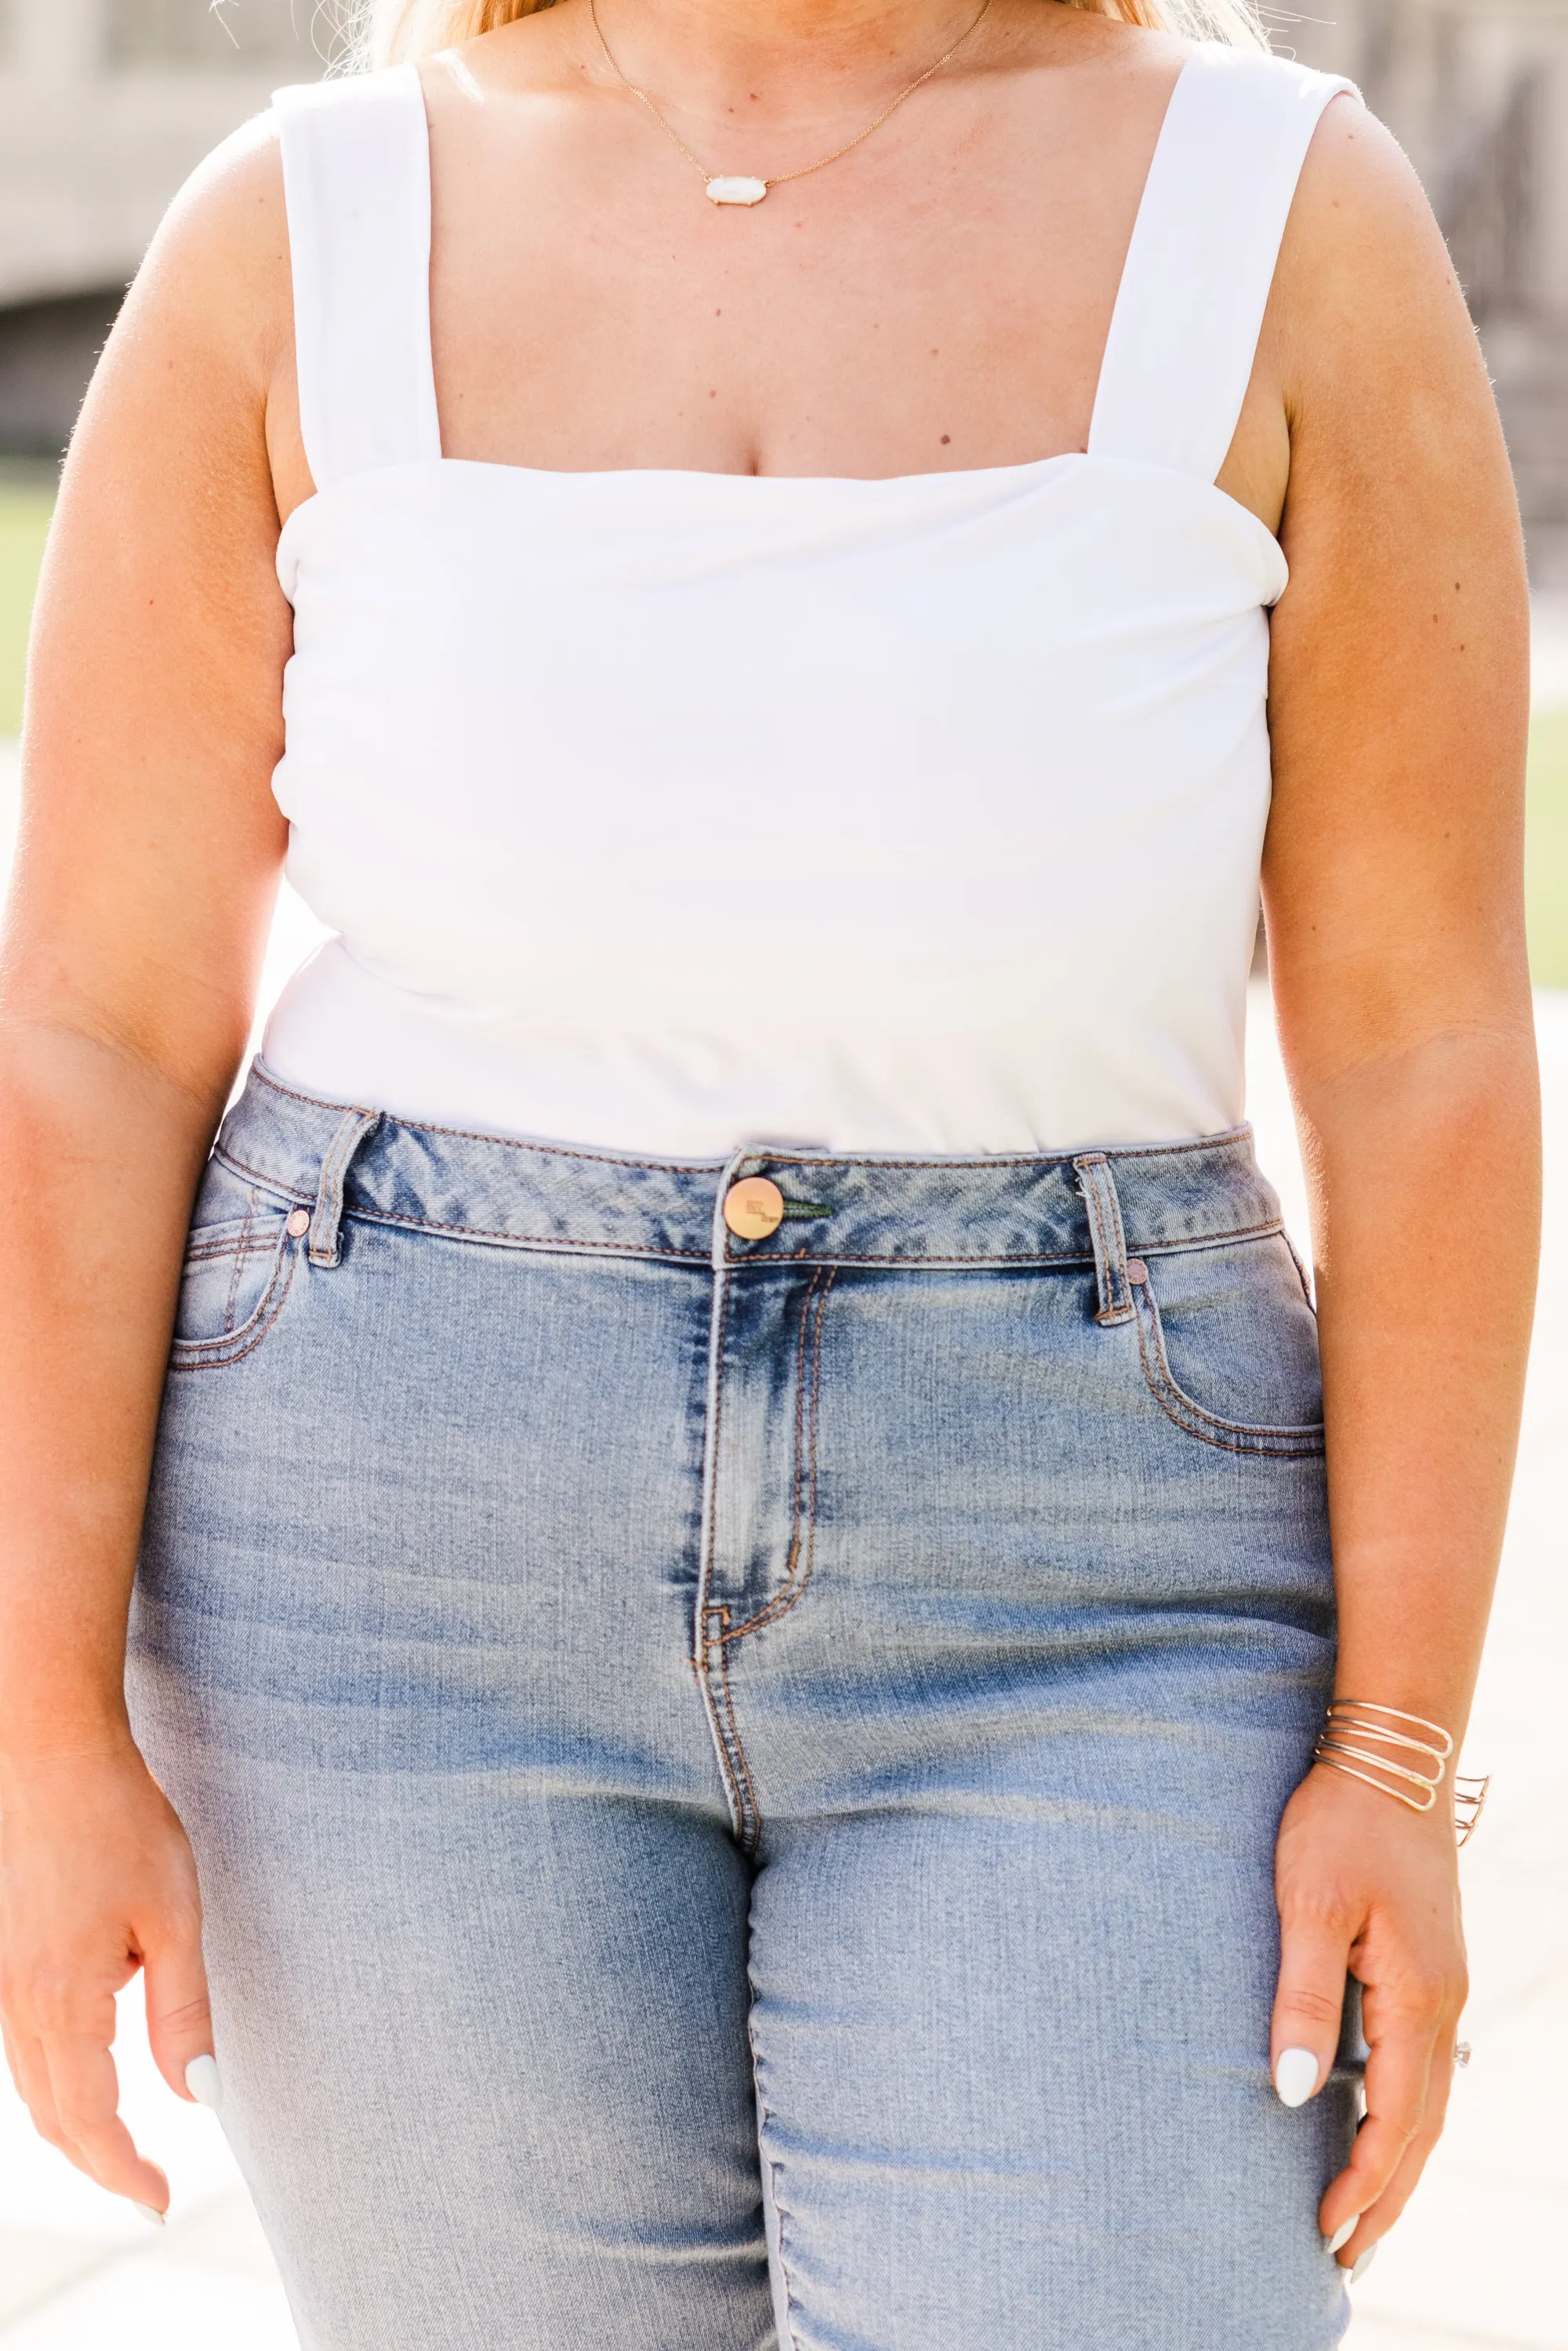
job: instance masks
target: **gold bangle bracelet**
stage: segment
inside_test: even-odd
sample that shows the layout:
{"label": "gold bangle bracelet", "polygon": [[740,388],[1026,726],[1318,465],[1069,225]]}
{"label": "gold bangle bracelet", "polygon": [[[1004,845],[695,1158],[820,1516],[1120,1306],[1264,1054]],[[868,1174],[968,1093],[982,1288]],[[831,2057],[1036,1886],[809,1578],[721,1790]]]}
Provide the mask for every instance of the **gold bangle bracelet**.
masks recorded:
{"label": "gold bangle bracelet", "polygon": [[[1312,1761],[1408,1806],[1413,1813],[1430,1813],[1453,1756],[1453,1735],[1423,1714],[1406,1714],[1403,1707],[1380,1707],[1369,1698],[1334,1698],[1312,1750]],[[1463,1778],[1456,1772],[1453,1782],[1453,1834],[1459,1845],[1469,1844],[1485,1804],[1491,1774]],[[1404,1722],[1429,1734],[1423,1740],[1393,1726]],[[1381,1746],[1395,1754],[1376,1754]]]}
{"label": "gold bangle bracelet", "polygon": [[[1314,1748],[1314,1761],[1343,1770],[1347,1776],[1358,1777],[1422,1813],[1433,1808],[1440,1781],[1406,1769],[1368,1750],[1333,1740],[1323,1735]],[[1352,1761],[1371,1766],[1375,1772],[1401,1781],[1419,1793],[1406,1793],[1405,1788],[1385,1785],[1384,1780],[1352,1769]]]}
{"label": "gold bangle bracelet", "polygon": [[[1454,1782],[1454,1826],[1457,1844],[1462,1849],[1471,1837],[1483,1812],[1491,1782],[1491,1774],[1456,1776]],[[1410,1797],[1342,1760],[1331,1750],[1322,1747],[1314,1750],[1314,1761],[1326,1768],[1334,1769],[1407,1804],[1412,1810],[1428,1811],[1437,1798],[1435,1790],[1424,1802]]]}
{"label": "gold bangle bracelet", "polygon": [[[1454,1752],[1454,1738],[1442,1726],[1407,1711],[1368,1701],[1337,1700],[1331,1703],[1313,1750],[1313,1761],[1354,1778],[1421,1813],[1432,1810]],[[1455,1778],[1454,1782],[1454,1819],[1457,1841],[1462,1847],[1473,1832],[1484,1806],[1490,1776]],[[1393,1727],[1404,1723],[1430,1735],[1424,1739]]]}
{"label": "gold bangle bracelet", "polygon": [[[1456,1840],[1461,1848],[1467,1844],[1481,1815],[1491,1782],[1490,1773],[1482,1775],[1456,1775],[1454,1784]],[[1469,2063],[1468,2054],[1461,2062]]]}

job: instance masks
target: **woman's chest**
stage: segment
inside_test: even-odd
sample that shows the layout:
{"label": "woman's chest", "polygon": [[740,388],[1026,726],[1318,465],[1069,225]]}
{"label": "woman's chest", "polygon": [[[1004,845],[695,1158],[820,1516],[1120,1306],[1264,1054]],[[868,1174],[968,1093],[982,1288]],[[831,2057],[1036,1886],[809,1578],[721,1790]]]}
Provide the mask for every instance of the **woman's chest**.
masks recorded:
{"label": "woman's chest", "polygon": [[289,754],[379,794],[394,773],[466,822],[592,841],[601,820],[624,839],[711,838],[877,842],[893,819],[934,846],[957,831],[1004,840],[1040,826],[1071,829],[1092,799],[1094,822],[1212,764],[1260,714],[1267,664],[1266,605],[1284,584],[1280,551],[1251,517],[1213,488],[1152,467],[1070,456],[1014,468],[882,480],[773,480],[675,472],[554,474],[448,461],[355,477],[300,511],[285,537],[283,571],[297,613],[288,695]]}
{"label": "woman's chest", "polygon": [[1116,257],[1107,239],[1103,268],[1084,268],[1064,251],[1041,190],[1013,193],[983,179],[950,197],[926,185],[899,203],[892,187],[841,209],[823,183],[779,186],[756,209],[715,211],[695,172],[648,204],[607,190],[575,236],[549,233],[548,215],[493,243],[468,237],[435,253],[433,319],[437,393],[447,455],[560,471],[648,467],[781,475],[870,477],[1020,464],[1086,446],[1099,362],[1113,305]]}

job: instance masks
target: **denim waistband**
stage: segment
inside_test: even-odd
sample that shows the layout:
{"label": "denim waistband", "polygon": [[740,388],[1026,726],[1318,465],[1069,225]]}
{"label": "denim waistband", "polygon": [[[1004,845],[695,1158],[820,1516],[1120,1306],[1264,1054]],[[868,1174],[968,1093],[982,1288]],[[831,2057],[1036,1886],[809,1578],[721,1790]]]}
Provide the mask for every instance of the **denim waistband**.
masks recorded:
{"label": "denim waistband", "polygon": [[[1260,1236],[1281,1228],[1278,1198],[1256,1165],[1250,1127],[1167,1144],[1010,1155],[841,1155],[747,1145],[722,1162],[667,1161],[407,1122],[369,1107],[319,1099],[286,1086],[257,1062],[221,1127],[216,1154],[231,1169],[311,1208],[310,1256],[335,1263],[343,1217],[491,1244],[680,1260],[702,1266],[777,1260],[871,1265],[985,1266],[1119,1265],[1121,1259]],[[723,1222],[723,1199],[736,1181],[768,1176],[783,1195],[783,1219],[768,1238],[742,1239]]]}

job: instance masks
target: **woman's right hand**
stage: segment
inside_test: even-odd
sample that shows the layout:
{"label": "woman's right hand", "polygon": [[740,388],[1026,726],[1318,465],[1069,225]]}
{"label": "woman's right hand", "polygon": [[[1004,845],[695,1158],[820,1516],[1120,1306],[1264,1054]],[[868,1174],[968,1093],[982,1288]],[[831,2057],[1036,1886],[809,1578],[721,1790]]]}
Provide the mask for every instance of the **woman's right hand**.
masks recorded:
{"label": "woman's right hand", "polygon": [[[186,2069],[213,2048],[196,1872],[189,1843],[173,1811],[127,1734],[106,1748],[23,1761],[0,1756],[0,2016],[9,2069],[39,2133],[97,2182],[161,2220],[170,2200],[167,2177],[139,2153],[118,2112],[119,2085],[111,2050],[116,2021],[115,1996],[141,1967],[144,1970],[148,2032],[154,2058],[172,2090],[189,2100]],[[204,2103],[216,2102],[204,2082]]]}

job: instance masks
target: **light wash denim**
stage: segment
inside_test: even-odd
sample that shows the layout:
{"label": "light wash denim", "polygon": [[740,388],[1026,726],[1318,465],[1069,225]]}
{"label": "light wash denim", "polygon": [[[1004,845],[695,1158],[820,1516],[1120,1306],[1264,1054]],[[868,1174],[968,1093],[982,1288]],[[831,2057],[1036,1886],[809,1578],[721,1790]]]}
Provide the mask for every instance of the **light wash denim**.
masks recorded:
{"label": "light wash denim", "polygon": [[[258,1071],[225,1123],[197,1207],[140,1572],[131,1671],[135,1722],[199,1855],[228,2127],[277,2254],[308,2351],[1327,2351],[1346,2305],[1314,2211],[1354,2128],[1354,2062],[1304,2110],[1280,2105],[1266,2064],[1278,1940],[1270,1864],[1280,1809],[1305,1768],[1331,1675],[1333,1622],[1313,1315],[1246,1131],[1168,1148],[933,1162],[749,1149],[724,1165],[664,1165],[414,1125],[293,1094]],[[718,1212],[732,1180],[772,1176],[788,1208],[771,1238],[737,1240]]]}

